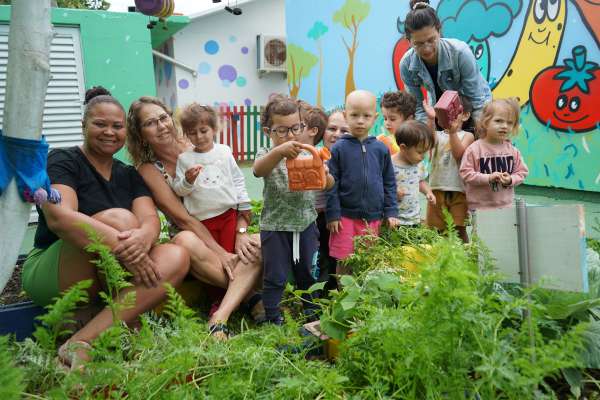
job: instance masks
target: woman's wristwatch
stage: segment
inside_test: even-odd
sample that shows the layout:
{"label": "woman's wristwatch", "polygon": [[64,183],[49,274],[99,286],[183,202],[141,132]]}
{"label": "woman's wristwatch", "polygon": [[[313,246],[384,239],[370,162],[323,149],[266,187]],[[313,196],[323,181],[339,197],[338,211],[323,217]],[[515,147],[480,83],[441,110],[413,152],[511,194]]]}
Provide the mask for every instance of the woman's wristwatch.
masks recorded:
{"label": "woman's wristwatch", "polygon": [[237,228],[236,232],[240,234],[248,233],[247,232],[247,227],[239,227],[241,228]]}

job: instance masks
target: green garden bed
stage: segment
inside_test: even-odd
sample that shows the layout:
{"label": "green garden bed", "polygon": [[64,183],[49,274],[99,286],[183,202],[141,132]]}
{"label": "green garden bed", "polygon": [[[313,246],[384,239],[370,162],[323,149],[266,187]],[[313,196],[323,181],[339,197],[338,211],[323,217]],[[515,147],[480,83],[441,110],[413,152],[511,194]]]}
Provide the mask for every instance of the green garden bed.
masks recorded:
{"label": "green garden bed", "polygon": [[[168,304],[163,315],[144,314],[139,332],[131,332],[118,322],[94,342],[93,359],[82,372],[67,373],[56,367],[56,345],[68,335],[61,327],[82,295],[82,287],[73,288],[43,319],[44,327],[37,330],[34,338],[17,343],[6,337],[0,338],[0,399],[22,398],[267,399],[514,399],[574,398],[584,394],[589,398],[598,398],[599,386],[596,378],[600,363],[600,306],[598,274],[592,272],[589,295],[503,285],[493,270],[493,262],[485,257],[485,249],[479,244],[464,245],[453,235],[446,239],[426,230],[385,231],[382,238],[360,243],[358,253],[349,263],[355,275],[341,278],[342,289],[319,301],[323,310],[321,326],[327,335],[341,340],[339,356],[334,363],[308,356],[323,343],[299,334],[303,322],[293,310],[299,292],[287,291],[288,314],[285,327],[252,327],[242,318],[232,324],[236,335],[227,342],[218,342],[207,334],[206,321],[188,308],[174,290],[170,290]],[[110,274],[121,275],[105,252],[102,267]],[[113,280],[113,290],[123,284],[123,276]],[[120,307],[111,300],[108,304],[116,310]]]}

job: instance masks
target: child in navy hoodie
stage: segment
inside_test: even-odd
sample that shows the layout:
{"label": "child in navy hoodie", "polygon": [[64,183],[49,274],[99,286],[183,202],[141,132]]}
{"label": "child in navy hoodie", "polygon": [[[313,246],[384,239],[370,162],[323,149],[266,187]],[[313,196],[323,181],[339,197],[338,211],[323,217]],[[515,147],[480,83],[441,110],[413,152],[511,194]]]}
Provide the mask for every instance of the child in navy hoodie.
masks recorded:
{"label": "child in navy hoodie", "polygon": [[[335,181],[333,188],[328,192],[326,214],[328,228],[330,232],[329,248],[331,256],[338,260],[346,259],[354,250],[354,237],[370,233],[377,235],[383,219],[392,227],[397,226],[399,222],[397,218],[398,212],[396,196],[396,181],[389,151],[385,145],[368,134],[377,116],[376,107],[376,97],[368,91],[356,90],[347,96],[344,114],[351,133],[341,137],[331,149],[332,156],[328,163],[329,170]],[[338,267],[338,273],[344,273],[343,269]]]}

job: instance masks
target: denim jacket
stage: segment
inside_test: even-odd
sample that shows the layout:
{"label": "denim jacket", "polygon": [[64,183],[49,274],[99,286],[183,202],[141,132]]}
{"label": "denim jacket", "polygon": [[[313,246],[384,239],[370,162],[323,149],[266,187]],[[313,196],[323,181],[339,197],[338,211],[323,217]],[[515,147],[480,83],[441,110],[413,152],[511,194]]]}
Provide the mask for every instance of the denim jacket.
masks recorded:
{"label": "denim jacket", "polygon": [[[449,90],[455,90],[470,100],[473,106],[473,111],[476,115],[492,97],[489,85],[481,74],[478,66],[470,48],[465,42],[456,39],[440,38],[438,48],[438,72],[437,81],[442,91]],[[419,87],[424,86],[428,93],[431,105],[435,104],[437,100],[433,81],[423,61],[412,47],[404,55],[400,63],[401,78],[405,85],[406,90],[415,96],[417,100],[416,119],[423,121],[427,120],[422,104],[423,96]]]}

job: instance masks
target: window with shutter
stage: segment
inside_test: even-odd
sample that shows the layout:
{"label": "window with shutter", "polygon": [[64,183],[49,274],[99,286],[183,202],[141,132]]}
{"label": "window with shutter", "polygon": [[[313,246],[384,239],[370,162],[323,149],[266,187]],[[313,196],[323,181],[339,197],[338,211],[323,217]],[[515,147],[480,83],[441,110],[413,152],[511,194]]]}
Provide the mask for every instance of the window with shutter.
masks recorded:
{"label": "window with shutter", "polygon": [[[79,29],[74,27],[60,27],[54,26],[54,34],[51,45],[50,59],[51,77],[46,95],[44,109],[42,133],[46,138],[51,148],[69,147],[82,144],[82,129],[81,124],[84,94],[84,81]],[[6,71],[8,59],[8,45],[9,25],[0,25],[0,129],[2,125],[6,86]],[[34,207],[29,222],[37,222],[37,214]]]}

